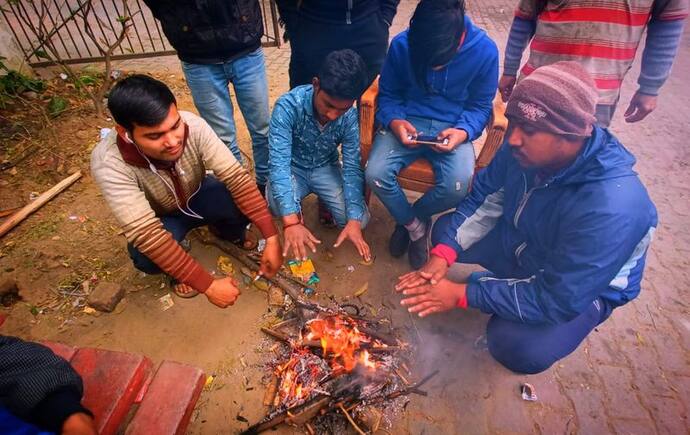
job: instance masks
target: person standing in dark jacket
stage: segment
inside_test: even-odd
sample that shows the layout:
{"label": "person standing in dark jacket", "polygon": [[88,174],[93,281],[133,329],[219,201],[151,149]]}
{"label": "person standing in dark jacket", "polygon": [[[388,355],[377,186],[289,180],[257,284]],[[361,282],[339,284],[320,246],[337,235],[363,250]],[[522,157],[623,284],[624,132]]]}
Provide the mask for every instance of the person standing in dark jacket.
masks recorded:
{"label": "person standing in dark jacket", "polygon": [[268,92],[264,56],[261,46],[261,39],[264,30],[261,11],[258,0],[207,0],[202,2],[190,0],[173,1],[167,0],[144,0],[155,16],[161,22],[164,33],[177,52],[197,110],[223,142],[227,145],[239,162],[243,161],[236,139],[236,129],[233,114],[233,107],[228,89],[230,82],[251,136],[257,184],[262,192],[268,178],[268,131],[269,117]]}
{"label": "person standing in dark jacket", "polygon": [[291,57],[289,69],[290,81],[290,88],[310,83],[317,73],[325,58],[330,52],[345,49],[352,49],[360,55],[367,66],[369,83],[379,74],[385,58],[388,45],[389,29],[396,13],[399,0],[277,0],[281,17],[285,24],[291,47]]}
{"label": "person standing in dark jacket", "polygon": [[95,435],[96,431],[92,413],[80,403],[83,392],[82,380],[66,360],[56,355],[48,348],[39,344],[24,341],[18,338],[0,335],[0,433],[44,434],[48,431],[68,435]]}
{"label": "person standing in dark jacket", "polygon": [[[574,351],[591,331],[610,316],[613,311],[639,295],[647,251],[657,225],[657,212],[644,186],[633,169],[636,160],[608,130],[594,125],[598,94],[594,80],[578,62],[564,61],[538,68],[515,87],[506,108],[509,125],[505,143],[487,168],[478,172],[469,195],[459,204],[455,212],[439,217],[433,229],[431,259],[421,270],[401,277],[396,289],[406,295],[401,304],[421,316],[452,309],[473,307],[492,315],[487,327],[488,350],[496,360],[514,372],[539,373]],[[445,277],[454,262],[480,264],[489,272],[470,275],[467,283],[455,283]]]}

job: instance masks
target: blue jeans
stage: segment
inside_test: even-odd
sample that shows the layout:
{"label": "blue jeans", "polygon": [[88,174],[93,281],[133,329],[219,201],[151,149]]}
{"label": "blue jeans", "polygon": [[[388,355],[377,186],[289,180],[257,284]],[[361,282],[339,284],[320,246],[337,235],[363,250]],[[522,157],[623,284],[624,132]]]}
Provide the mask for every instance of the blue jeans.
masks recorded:
{"label": "blue jeans", "polygon": [[[311,169],[305,169],[294,166],[291,167],[291,178],[295,203],[301,214],[301,200],[311,193],[315,193],[330,212],[339,227],[344,227],[348,220],[346,212],[346,206],[343,188],[343,181],[342,168],[338,165],[329,165]],[[269,182],[266,192],[269,206],[274,215],[279,215],[279,210],[277,203],[272,194],[272,189]],[[369,210],[366,210],[361,223],[363,229],[368,222],[370,217]]]}
{"label": "blue jeans", "polygon": [[[223,239],[231,241],[242,240],[244,236],[246,225],[250,222],[236,206],[232,197],[226,186],[213,176],[207,176],[202,182],[200,189],[189,202],[189,208],[204,218],[202,219],[194,218],[183,214],[179,211],[168,215],[159,216],[164,228],[171,233],[174,239],[178,242],[182,241],[190,230],[205,225],[213,225]],[[162,272],[158,266],[133,246],[130,242],[127,247],[130,257],[138,270],[148,274],[157,274]]]}
{"label": "blue jeans", "polygon": [[[487,339],[489,351],[498,362],[513,372],[529,374],[539,373],[549,368],[557,361],[572,353],[595,327],[606,320],[612,312],[612,308],[602,299],[597,299],[581,314],[568,322],[554,325],[547,324],[541,325],[527,324],[504,319],[494,314],[490,319],[487,326]],[[467,264],[478,264],[486,268],[489,272],[471,274],[467,282],[476,282],[480,277],[489,275],[501,278],[523,278],[532,274],[521,269],[515,258],[514,253],[503,251],[500,237],[501,231],[498,226],[479,241],[458,255],[456,262]],[[450,214],[445,214],[435,222],[431,236],[433,246],[438,244],[443,233],[450,220]]]}
{"label": "blue jeans", "polygon": [[269,110],[268,90],[263,50],[260,48],[255,51],[231,61],[215,64],[193,64],[182,61],[182,68],[196,107],[201,117],[205,119],[219,137],[230,149],[239,162],[243,161],[236,139],[236,129],[233,112],[233,107],[228,87],[232,83],[238,103],[251,137],[257,185],[265,185],[268,177],[268,136],[270,115]]}
{"label": "blue jeans", "polygon": [[[423,221],[428,220],[433,215],[457,206],[466,194],[473,174],[475,158],[473,146],[468,140],[449,153],[439,153],[424,145],[412,149],[401,144],[392,132],[383,128],[376,136],[367,164],[365,172],[366,182],[399,225],[404,225],[413,221],[415,217]],[[432,166],[436,184],[412,205],[408,201],[397,179],[399,172],[419,158],[427,159]],[[441,131],[453,125],[430,119],[416,118],[408,119],[421,134],[435,136]]]}

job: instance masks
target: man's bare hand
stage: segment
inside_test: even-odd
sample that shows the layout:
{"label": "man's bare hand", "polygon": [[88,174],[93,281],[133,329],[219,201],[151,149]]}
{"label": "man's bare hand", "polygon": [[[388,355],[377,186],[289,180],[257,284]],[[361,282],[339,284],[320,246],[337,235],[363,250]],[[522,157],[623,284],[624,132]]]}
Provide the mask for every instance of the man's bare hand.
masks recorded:
{"label": "man's bare hand", "polygon": [[624,114],[626,122],[633,123],[643,120],[648,115],[657,107],[657,97],[655,96],[643,94],[638,91],[633,96],[627,109]]}
{"label": "man's bare hand", "polygon": [[442,312],[450,310],[456,307],[459,300],[466,297],[466,284],[456,283],[444,278],[434,285],[428,284],[404,290],[403,293],[407,297],[401,301],[401,305],[408,307],[408,311],[412,313],[418,313],[419,317],[424,317],[430,314]]}
{"label": "man's bare hand", "polygon": [[438,140],[444,142],[433,146],[434,151],[442,153],[450,152],[454,150],[461,144],[467,141],[468,135],[466,131],[461,129],[452,128],[448,128],[439,133],[437,137]]}
{"label": "man's bare hand", "polygon": [[274,235],[266,239],[266,245],[262,254],[259,273],[264,277],[271,278],[275,275],[282,265],[283,261],[283,257],[280,242],[278,235]]}
{"label": "man's bare hand", "polygon": [[283,252],[283,256],[287,256],[289,250],[291,250],[296,260],[307,260],[307,246],[314,254],[316,251],[316,245],[321,243],[302,223],[288,226],[284,231],[285,243]]}
{"label": "man's bare hand", "polygon": [[69,416],[63,423],[61,433],[63,435],[96,435],[97,433],[94,421],[92,417],[85,413],[76,413]]}
{"label": "man's bare hand", "polygon": [[409,122],[405,120],[400,119],[396,119],[391,121],[389,127],[391,131],[403,145],[411,148],[415,148],[419,146],[415,141],[418,134],[416,128]]}
{"label": "man's bare hand", "polygon": [[435,255],[431,255],[428,262],[420,269],[406,274],[399,277],[395,290],[401,292],[407,289],[418,287],[430,283],[433,285],[436,284],[445,277],[449,268],[446,260]]}
{"label": "man's bare hand", "polygon": [[227,308],[228,306],[233,305],[241,293],[236,280],[230,277],[227,277],[219,279],[215,279],[205,293],[204,293],[210,302],[221,308]]}
{"label": "man's bare hand", "polygon": [[359,254],[367,262],[371,260],[371,254],[369,246],[364,239],[361,227],[361,222],[356,220],[349,220],[348,222],[340,233],[334,245],[335,248],[339,247],[346,238],[351,241],[356,248]]}
{"label": "man's bare hand", "polygon": [[499,81],[498,88],[502,98],[503,102],[507,102],[512,92],[516,82],[516,76],[502,75]]}

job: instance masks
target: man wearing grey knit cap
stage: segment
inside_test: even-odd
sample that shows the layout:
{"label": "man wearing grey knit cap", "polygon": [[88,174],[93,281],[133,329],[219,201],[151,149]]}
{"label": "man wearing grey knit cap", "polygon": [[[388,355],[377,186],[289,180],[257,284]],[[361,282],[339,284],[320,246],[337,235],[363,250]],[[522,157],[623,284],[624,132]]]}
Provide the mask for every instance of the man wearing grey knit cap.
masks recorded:
{"label": "man wearing grey knit cap", "polygon": [[[537,69],[514,88],[506,109],[509,125],[506,141],[489,166],[476,175],[470,193],[453,212],[439,218],[433,228],[431,259],[421,270],[401,276],[396,289],[404,295],[401,304],[421,316],[457,308],[476,308],[491,315],[487,328],[487,338],[490,354],[502,364],[517,373],[539,373],[575,350],[592,329],[607,319],[615,309],[639,295],[647,249],[657,225],[656,209],[633,168],[636,159],[608,130],[595,126],[596,87],[593,80],[577,62],[559,62]],[[452,282],[445,276],[454,262],[477,264],[488,270],[471,274],[465,282]]]}

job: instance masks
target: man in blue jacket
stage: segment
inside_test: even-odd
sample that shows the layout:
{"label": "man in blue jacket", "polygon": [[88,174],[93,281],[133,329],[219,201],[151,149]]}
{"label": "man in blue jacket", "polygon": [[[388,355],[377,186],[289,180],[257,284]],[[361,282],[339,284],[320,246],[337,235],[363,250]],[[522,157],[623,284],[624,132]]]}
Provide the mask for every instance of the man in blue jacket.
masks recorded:
{"label": "man in blue jacket", "polygon": [[[510,123],[506,142],[486,169],[476,175],[470,195],[461,202],[455,211],[438,219],[432,233],[433,248],[430,261],[419,271],[402,276],[396,288],[407,297],[400,303],[422,316],[455,308],[473,307],[492,315],[487,328],[489,350],[496,360],[517,373],[539,373],[575,350],[593,328],[608,318],[613,310],[635,298],[639,293],[647,250],[657,224],[656,210],[645,188],[632,168],[636,160],[608,130],[594,126],[597,93],[594,81],[577,62],[559,62],[537,69],[516,86],[508,102],[506,113]],[[467,283],[454,283],[445,278],[448,269],[455,261],[482,265],[489,273],[471,275]]]}
{"label": "man in blue jacket", "polygon": [[[381,75],[377,119],[384,128],[377,134],[368,161],[365,176],[368,184],[395,219],[397,225],[389,243],[391,256],[400,257],[409,249],[408,255],[411,266],[417,270],[428,260],[428,238],[431,216],[455,206],[466,194],[474,168],[474,151],[471,142],[480,135],[489,118],[498,80],[498,53],[495,43],[465,15],[463,2],[456,0],[423,0],[418,5],[410,22],[410,28],[393,38]],[[412,205],[408,201],[397,180],[398,173],[419,158],[427,159],[433,167],[436,185]],[[436,145],[420,144],[417,140],[421,135],[440,142]]]}
{"label": "man in blue jacket", "polygon": [[[364,200],[364,176],[361,163],[358,116],[353,105],[367,87],[366,65],[360,56],[351,49],[333,51],[326,57],[318,73],[310,85],[299,86],[277,99],[271,118],[269,134],[269,183],[266,194],[272,213],[281,217],[284,230],[284,256],[291,250],[296,259],[306,259],[309,250],[314,252],[319,241],[305,225],[301,210],[301,199],[314,192],[324,203],[342,230],[336,240],[335,248],[347,239],[354,244],[359,254],[367,261],[372,257],[362,232],[370,216]],[[340,162],[338,150],[340,144],[342,152],[342,163]]]}

